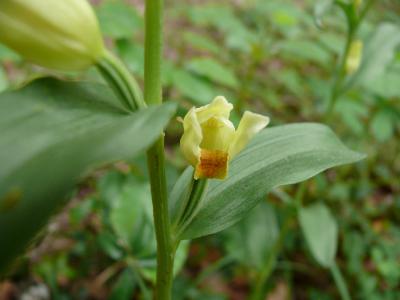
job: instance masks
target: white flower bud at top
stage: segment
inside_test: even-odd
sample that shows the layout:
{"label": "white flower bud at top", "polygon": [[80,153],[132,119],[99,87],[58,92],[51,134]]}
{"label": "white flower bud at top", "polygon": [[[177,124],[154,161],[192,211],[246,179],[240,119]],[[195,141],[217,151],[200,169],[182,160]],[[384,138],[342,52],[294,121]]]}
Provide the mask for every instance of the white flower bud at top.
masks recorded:
{"label": "white flower bud at top", "polygon": [[82,70],[96,63],[104,54],[104,45],[96,16],[90,4],[85,0],[0,0],[0,42],[12,49],[31,62],[52,69],[67,71],[75,71]]}

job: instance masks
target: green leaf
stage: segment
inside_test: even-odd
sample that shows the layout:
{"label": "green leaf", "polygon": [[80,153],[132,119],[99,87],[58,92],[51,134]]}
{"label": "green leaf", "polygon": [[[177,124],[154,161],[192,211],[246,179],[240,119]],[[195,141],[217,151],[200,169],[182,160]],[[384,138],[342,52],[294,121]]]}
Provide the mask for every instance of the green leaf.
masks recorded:
{"label": "green leaf", "polygon": [[183,38],[185,42],[189,44],[193,47],[198,50],[208,51],[214,54],[220,54],[220,48],[218,44],[217,44],[211,39],[204,35],[198,34],[194,32],[188,31],[183,34]]}
{"label": "green leaf", "polygon": [[186,71],[180,70],[175,70],[172,75],[172,82],[175,88],[184,96],[188,98],[196,105],[205,105],[209,103],[216,95],[216,94],[212,86],[205,81],[193,75]]}
{"label": "green leaf", "polygon": [[335,110],[337,114],[341,119],[354,133],[358,135],[362,135],[365,131],[365,127],[362,118],[368,117],[368,107],[364,103],[357,101],[348,97],[341,97],[335,106]]}
{"label": "green leaf", "polygon": [[118,193],[108,201],[112,204],[110,216],[111,223],[117,235],[129,250],[137,258],[145,258],[156,254],[156,247],[153,223],[150,187],[147,183],[140,183],[135,181],[132,177],[129,177],[116,187],[118,189]]}
{"label": "green leaf", "polygon": [[366,88],[375,94],[382,97],[387,98],[393,98],[397,97],[400,98],[400,69],[398,70],[387,70],[384,74],[380,76],[375,80],[369,83]]}
{"label": "green leaf", "polygon": [[108,298],[110,300],[114,300],[131,299],[132,297],[137,284],[137,280],[136,276],[137,276],[131,269],[127,268],[118,276],[118,278],[112,289]]}
{"label": "green leaf", "polygon": [[238,80],[232,70],[224,66],[217,61],[211,58],[197,58],[191,60],[188,64],[188,68],[193,71],[199,75],[207,78],[214,82],[234,88],[238,86]]}
{"label": "green leaf", "polygon": [[380,142],[383,142],[388,140],[392,138],[394,133],[395,127],[395,122],[394,117],[395,117],[392,111],[388,109],[384,108],[380,110],[374,115],[371,125],[372,132],[377,140]]}
{"label": "green leaf", "polygon": [[114,38],[131,38],[137,29],[143,28],[143,21],[138,12],[130,5],[118,2],[107,1],[98,7],[97,13],[99,20],[101,29],[103,33],[107,36]]}
{"label": "green leaf", "polygon": [[322,266],[328,268],[333,266],[337,250],[338,236],[338,227],[335,220],[326,206],[322,203],[319,203],[306,207],[301,208],[299,212],[299,221],[304,235],[311,252],[316,261]]}
{"label": "green leaf", "polygon": [[386,68],[393,60],[397,46],[400,45],[400,26],[390,23],[381,23],[376,29],[367,41],[364,48],[362,61],[359,69],[350,81],[353,84],[359,83],[368,88],[370,84],[384,73]]}
{"label": "green leaf", "polygon": [[323,27],[323,23],[322,20],[325,15],[331,10],[334,5],[334,0],[318,0],[314,7],[314,13],[315,23],[316,23],[318,27]]}
{"label": "green leaf", "polygon": [[86,83],[82,84],[61,82],[54,79],[39,79],[21,90],[0,94],[0,161],[2,166],[0,170],[0,245],[0,267],[9,262],[24,249],[32,238],[47,221],[51,214],[65,202],[66,197],[80,178],[93,168],[105,163],[123,159],[130,159],[138,153],[145,150],[159,135],[175,111],[174,105],[164,105],[160,107],[151,107],[130,115],[123,112],[113,104],[118,101],[109,88],[102,85]]}
{"label": "green leaf", "polygon": [[259,269],[263,268],[263,267],[272,247],[278,238],[279,229],[277,219],[274,208],[266,202],[263,202],[255,208],[240,222],[226,231],[226,236],[225,243],[227,248],[227,252],[242,264]]}
{"label": "green leaf", "polygon": [[288,40],[280,44],[279,49],[282,53],[281,54],[286,56],[288,59],[296,61],[308,61],[316,63],[322,65],[327,65],[330,61],[331,57],[328,51],[315,42],[311,41],[303,40]]}
{"label": "green leaf", "polygon": [[[156,240],[153,221],[151,196],[150,187],[148,183],[141,182],[132,175],[126,175],[113,171],[99,181],[99,191],[100,197],[110,203],[111,207],[110,218],[111,224],[118,238],[133,257],[139,264],[142,260],[147,262],[152,259],[156,262]],[[176,253],[174,267],[174,274],[177,274],[182,268],[188,253],[189,241],[182,241],[179,246]],[[155,281],[156,265],[148,265],[148,263],[140,268],[147,276],[147,278]]]}
{"label": "green leaf", "polygon": [[[268,128],[256,136],[247,148],[238,155],[230,164],[229,175],[225,180],[212,180],[207,193],[201,204],[199,209],[193,220],[184,231],[181,237],[185,239],[191,239],[220,231],[232,225],[244,217],[255,205],[261,201],[270,190],[278,186],[301,182],[329,168],[358,161],[364,158],[362,154],[352,151],[345,147],[329,128],[320,124],[304,123],[280,126]],[[176,209],[180,207],[179,199],[184,199],[177,193],[172,193],[170,202],[177,204],[171,205]],[[190,176],[190,172],[185,172],[183,176]],[[187,179],[181,179],[177,182],[183,183]],[[182,194],[186,189],[181,189]]]}
{"label": "green leaf", "polygon": [[143,46],[128,39],[121,39],[116,42],[117,47],[119,55],[131,71],[142,78],[144,77],[144,50]]}

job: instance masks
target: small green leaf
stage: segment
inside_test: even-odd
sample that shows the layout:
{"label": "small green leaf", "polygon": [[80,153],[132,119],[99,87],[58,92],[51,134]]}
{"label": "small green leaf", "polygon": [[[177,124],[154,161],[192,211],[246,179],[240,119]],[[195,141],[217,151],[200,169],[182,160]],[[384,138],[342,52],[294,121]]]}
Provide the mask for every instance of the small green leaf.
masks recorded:
{"label": "small green leaf", "polygon": [[[111,207],[110,218],[111,224],[119,240],[138,263],[142,260],[147,262],[153,259],[156,263],[156,240],[153,221],[152,206],[150,187],[148,183],[140,182],[132,175],[124,175],[116,172],[112,172],[100,179],[99,186],[99,193],[101,198],[110,203]],[[182,268],[188,253],[189,241],[182,241],[179,246],[176,253],[174,267],[174,274],[177,274]],[[152,265],[142,266],[141,270],[145,272],[147,278],[154,281],[156,272],[156,264]]]}
{"label": "small green leaf", "polygon": [[341,97],[335,106],[335,110],[342,120],[354,133],[358,135],[362,135],[365,131],[365,127],[362,118],[368,116],[368,108],[364,103],[355,101],[353,99],[346,97]]}
{"label": "small green leaf", "polygon": [[386,68],[390,62],[392,62],[395,55],[395,51],[398,45],[400,45],[400,25],[389,23],[381,23],[376,29],[366,42],[363,53],[362,61],[359,69],[351,80],[352,84],[359,83],[368,88],[369,84],[370,84],[384,73]]}
{"label": "small green leaf", "polygon": [[372,132],[377,140],[380,142],[383,142],[388,140],[392,138],[394,133],[395,126],[394,121],[394,117],[393,112],[389,110],[384,108],[380,110],[374,115],[371,125]]}
{"label": "small green leaf", "polygon": [[325,15],[331,10],[334,5],[334,0],[318,0],[314,7],[314,13],[315,23],[316,23],[318,27],[323,27],[323,23],[322,20]]}
{"label": "small green leaf", "polygon": [[98,7],[97,12],[102,32],[107,36],[114,38],[131,38],[137,29],[141,29],[143,26],[143,21],[139,14],[131,5],[125,4],[121,2],[113,2],[107,1]]}
{"label": "small green leaf", "polygon": [[118,276],[118,278],[112,289],[108,298],[110,300],[114,300],[131,299],[132,297],[137,284],[137,280],[136,276],[137,276],[131,269],[127,268]]}
{"label": "small green leaf", "polygon": [[192,104],[201,105],[206,105],[217,95],[211,85],[206,82],[206,81],[199,78],[186,71],[180,70],[175,70],[172,75],[172,82],[174,86],[182,95],[186,97],[194,103]]}
{"label": "small green leaf", "polygon": [[46,78],[38,80],[18,91],[7,92],[0,95],[0,163],[0,204],[13,191],[18,191],[19,198],[11,208],[0,213],[0,268],[8,263],[24,249],[32,238],[47,221],[54,211],[65,203],[66,195],[71,192],[78,180],[94,167],[121,159],[131,159],[140,152],[145,150],[160,134],[176,109],[172,104],[148,108],[133,114],[125,114],[113,104],[118,101],[110,89],[102,85],[85,83],[68,83]]}
{"label": "small green leaf", "polygon": [[255,208],[241,221],[227,230],[225,235],[226,239],[224,238],[228,253],[231,255],[242,264],[255,268],[260,269],[264,266],[267,258],[278,237],[279,231],[278,223],[274,208],[269,204],[265,202],[262,202]]}
{"label": "small green leaf", "polygon": [[394,97],[400,98],[400,69],[395,70],[387,70],[385,73],[374,80],[367,85],[366,88],[375,94],[384,98],[396,98]]}
{"label": "small green leaf", "polygon": [[220,47],[215,42],[204,35],[198,34],[194,32],[188,31],[184,33],[183,38],[186,43],[198,50],[208,51],[214,54],[219,54],[220,52]]}
{"label": "small green leaf", "polygon": [[[279,126],[268,128],[256,136],[247,148],[243,151],[230,163],[229,174],[225,180],[212,180],[207,193],[198,211],[193,220],[184,231],[181,237],[185,239],[191,239],[220,231],[232,225],[244,217],[256,204],[260,202],[271,189],[278,186],[301,182],[329,168],[358,161],[364,158],[362,154],[352,151],[345,147],[330,129],[323,125],[310,123]],[[184,199],[177,193],[172,193],[170,201],[178,203],[173,208],[179,209],[180,204],[177,199]],[[183,177],[191,176],[190,172],[184,172]],[[180,183],[185,182],[184,178],[180,179]]]}
{"label": "small green leaf", "polygon": [[337,249],[338,237],[338,227],[336,221],[331,214],[327,207],[323,203],[318,203],[307,207],[301,208],[299,212],[299,221],[304,235],[311,252],[316,261],[323,267],[330,268],[334,263]]}
{"label": "small green leaf", "polygon": [[211,58],[198,58],[196,59],[192,59],[188,64],[188,68],[193,71],[199,75],[207,78],[214,82],[234,88],[238,86],[238,80],[232,70],[224,66],[217,61]]}
{"label": "small green leaf", "polygon": [[117,235],[129,250],[138,258],[146,258],[156,253],[156,247],[153,223],[150,188],[148,184],[136,182],[132,177],[128,177],[121,184],[117,186],[118,193],[108,201],[112,204],[110,215],[110,221]]}
{"label": "small green leaf", "polygon": [[330,61],[331,57],[328,51],[315,42],[311,41],[303,40],[288,40],[281,43],[279,49],[282,53],[281,54],[285,56],[290,60],[308,61],[316,63],[322,65],[327,65]]}
{"label": "small green leaf", "polygon": [[131,71],[142,78],[144,77],[144,49],[142,45],[134,42],[128,39],[121,39],[116,42],[117,47],[119,55]]}

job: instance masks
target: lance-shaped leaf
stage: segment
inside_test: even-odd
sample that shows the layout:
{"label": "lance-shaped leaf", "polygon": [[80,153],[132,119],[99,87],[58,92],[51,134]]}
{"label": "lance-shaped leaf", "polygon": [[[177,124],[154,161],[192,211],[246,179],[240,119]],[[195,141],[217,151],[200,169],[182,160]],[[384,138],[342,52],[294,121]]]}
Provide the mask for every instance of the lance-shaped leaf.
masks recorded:
{"label": "lance-shaped leaf", "polygon": [[302,207],[299,212],[299,222],[308,245],[311,252],[316,261],[322,266],[328,268],[333,266],[337,250],[338,234],[338,227],[336,222],[329,210],[324,204],[319,203],[306,207]]}
{"label": "lance-shaped leaf", "polygon": [[0,95],[0,246],[0,268],[21,252],[41,227],[45,225],[52,213],[64,203],[67,194],[73,189],[76,182],[92,168],[108,162],[124,159],[130,159],[137,153],[146,149],[160,134],[174,112],[174,104],[148,108],[133,114],[126,114],[112,104],[118,102],[108,88],[102,85],[86,83],[82,84],[61,82],[54,79],[41,79],[18,91],[8,92]]}
{"label": "lance-shaped leaf", "polygon": [[[280,126],[269,128],[258,134],[246,149],[231,161],[228,178],[224,180],[211,180],[207,193],[191,222],[184,228],[178,228],[177,231],[183,233],[179,236],[184,239],[191,239],[220,231],[234,224],[246,215],[272,189],[278,186],[301,182],[329,168],[361,160],[365,155],[349,150],[341,142],[329,128],[320,124],[305,123]],[[171,195],[171,215],[175,216],[178,209],[185,198],[175,188]],[[188,191],[181,186],[190,181],[181,177],[177,184],[183,193]],[[191,176],[191,172],[184,172],[183,177]]]}

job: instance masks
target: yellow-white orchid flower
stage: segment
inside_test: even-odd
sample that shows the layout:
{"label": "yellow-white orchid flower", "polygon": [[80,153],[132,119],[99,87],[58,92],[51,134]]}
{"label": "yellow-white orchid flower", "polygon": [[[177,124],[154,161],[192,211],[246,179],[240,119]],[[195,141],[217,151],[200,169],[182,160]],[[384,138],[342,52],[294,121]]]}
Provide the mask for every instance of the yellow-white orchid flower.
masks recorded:
{"label": "yellow-white orchid flower", "polygon": [[348,55],[346,59],[345,68],[346,66],[346,73],[350,75],[357,71],[360,65],[362,59],[363,47],[363,42],[360,40],[355,40],[351,43]]}
{"label": "yellow-white orchid flower", "polygon": [[94,11],[86,0],[0,0],[0,41],[33,63],[56,70],[75,71],[84,69],[97,62],[102,56],[104,52],[104,47],[100,30]]}
{"label": "yellow-white orchid flower", "polygon": [[229,119],[230,113],[234,106],[223,97],[219,95],[208,105],[197,108],[193,107],[186,115],[182,121],[184,129],[180,142],[180,146],[183,153],[188,162],[195,168],[194,178],[214,178],[223,179],[227,176],[228,162],[238,154],[248,143],[254,135],[267,126],[269,122],[269,118],[265,116],[247,111],[244,114],[236,131],[234,126]]}

